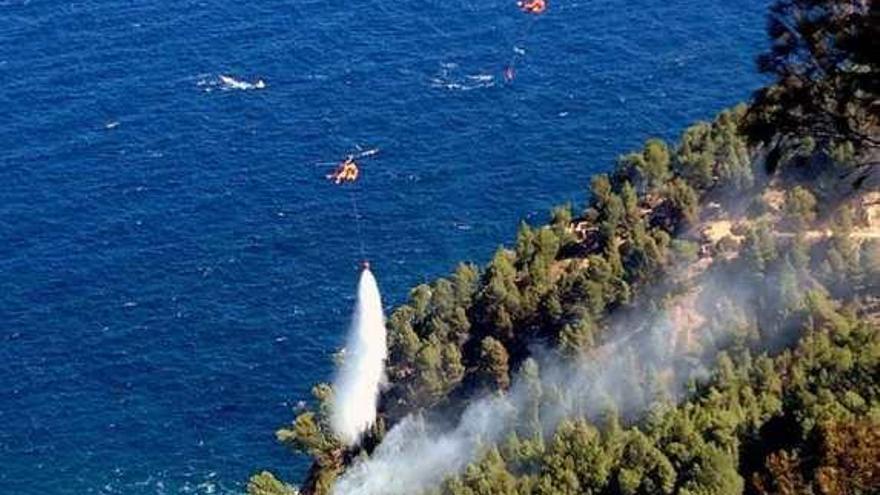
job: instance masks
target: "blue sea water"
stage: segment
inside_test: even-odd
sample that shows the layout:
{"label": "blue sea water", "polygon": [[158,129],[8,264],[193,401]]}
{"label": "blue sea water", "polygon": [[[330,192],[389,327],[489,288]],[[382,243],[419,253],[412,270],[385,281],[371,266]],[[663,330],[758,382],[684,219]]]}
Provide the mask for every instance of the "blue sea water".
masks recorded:
{"label": "blue sea water", "polygon": [[[331,353],[343,343],[361,256],[350,193],[354,193],[363,220],[360,231],[388,306],[403,301],[410,286],[449,271],[458,260],[486,261],[498,244],[512,240],[518,220],[542,221],[553,204],[584,201],[589,176],[650,136],[674,138],[686,125],[745,99],[762,82],[751,62],[764,45],[764,0],[551,0],[549,13],[535,20],[518,13],[512,0],[389,2],[375,0],[325,1],[0,0],[0,494],[130,494],[237,493],[250,473],[267,468],[296,482],[308,463],[274,442],[273,430],[292,419],[297,402],[308,399],[311,384],[332,378]],[[359,147],[382,150],[364,163],[362,180],[350,191],[329,185],[323,178],[331,163]],[[517,48],[522,53],[512,85],[503,83],[502,72]],[[230,88],[219,76],[261,86]]]}

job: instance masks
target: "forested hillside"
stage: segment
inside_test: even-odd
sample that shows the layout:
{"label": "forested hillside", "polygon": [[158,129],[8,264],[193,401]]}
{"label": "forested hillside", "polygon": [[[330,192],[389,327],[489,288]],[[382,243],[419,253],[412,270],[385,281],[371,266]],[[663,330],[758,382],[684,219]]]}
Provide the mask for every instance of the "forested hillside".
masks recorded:
{"label": "forested hillside", "polygon": [[[641,149],[622,156],[611,172],[591,178],[585,206],[565,205],[553,209],[547,225],[519,227],[515,245],[499,248],[487,266],[459,265],[450,276],[413,288],[408,302],[389,315],[388,388],[382,393],[379,422],[358,450],[344,449],[330,432],[327,419],[333,393],[327,384],[314,387],[315,405],[276,433],[279,440],[315,459],[302,493],[329,494],[341,476],[349,487],[372,475],[368,459],[398,467],[383,441],[398,441],[391,428],[414,419],[425,424],[482,407],[512,413],[493,417],[494,426],[477,429],[472,444],[452,450],[464,460],[435,487],[421,476],[405,491],[389,483],[388,493],[497,494],[689,494],[770,493],[863,494],[880,492],[880,202],[878,190],[880,8],[873,2],[780,0],[767,16],[771,47],[758,66],[774,80],[751,101],[688,128],[676,144],[650,139]],[[248,484],[251,495],[296,493],[269,473],[261,473]]]}

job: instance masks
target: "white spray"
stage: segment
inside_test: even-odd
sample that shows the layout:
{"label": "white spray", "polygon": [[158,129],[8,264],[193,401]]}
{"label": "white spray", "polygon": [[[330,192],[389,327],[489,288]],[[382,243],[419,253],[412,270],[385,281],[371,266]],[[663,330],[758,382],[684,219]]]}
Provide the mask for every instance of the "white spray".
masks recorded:
{"label": "white spray", "polygon": [[384,365],[386,358],[386,331],[381,299],[377,283],[369,269],[364,269],[361,274],[358,290],[357,306],[354,315],[344,358],[334,385],[335,399],[331,417],[331,425],[335,434],[347,445],[353,445],[357,443],[364,432],[370,428],[375,422],[380,385],[384,378]]}

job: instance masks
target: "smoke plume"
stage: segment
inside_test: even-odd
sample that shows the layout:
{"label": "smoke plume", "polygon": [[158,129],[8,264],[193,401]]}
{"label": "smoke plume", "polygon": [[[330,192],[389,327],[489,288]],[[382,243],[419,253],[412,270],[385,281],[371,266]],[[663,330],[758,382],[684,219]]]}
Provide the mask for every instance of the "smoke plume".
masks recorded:
{"label": "smoke plume", "polygon": [[[564,418],[584,417],[596,420],[611,409],[625,418],[639,416],[661,395],[674,402],[683,397],[688,380],[706,376],[706,364],[691,351],[682,349],[674,307],[661,311],[635,311],[615,317],[609,324],[608,333],[617,337],[584,356],[571,360],[562,360],[551,351],[533,348],[533,357],[521,368],[507,394],[487,396],[471,403],[454,426],[446,427],[431,424],[418,415],[411,415],[393,427],[370,457],[357,462],[349,468],[334,488],[334,495],[390,495],[418,493],[439,486],[447,477],[461,473],[467,465],[479,459],[487,447],[502,441],[512,432],[521,431],[524,426],[541,430],[545,436],[552,433]],[[742,281],[717,276],[704,278],[692,291],[713,307],[719,293],[731,293],[734,287],[743,286]],[[704,340],[725,340],[725,334],[707,335]],[[714,334],[713,330],[703,328],[704,332]]]}
{"label": "smoke plume", "polygon": [[456,427],[449,430],[430,425],[422,417],[414,415],[409,416],[396,425],[383,440],[368,460],[354,464],[333,490],[336,495],[355,494],[370,495],[377,494],[412,494],[440,484],[445,477],[461,471],[472,461],[483,445],[494,443],[507,428],[516,412],[514,405],[501,396],[477,401],[465,411]]}
{"label": "smoke plume", "polygon": [[[507,394],[487,396],[470,404],[454,427],[444,428],[426,422],[421,416],[410,415],[392,428],[370,457],[353,465],[338,482],[333,495],[400,495],[418,493],[438,486],[449,476],[461,473],[467,465],[477,460],[487,446],[499,443],[510,433],[525,423],[532,407],[540,407],[541,423],[536,426],[546,433],[552,432],[562,419],[573,416],[596,417],[611,405],[622,412],[631,413],[646,407],[641,398],[630,396],[627,380],[633,374],[632,363],[642,359],[665,359],[666,350],[653,347],[653,341],[664,342],[657,332],[668,332],[668,325],[658,322],[657,326],[640,330],[598,349],[596,354],[564,364],[552,358],[550,352],[536,352],[543,355],[526,365],[541,370],[538,386],[520,372]],[[548,397],[540,398],[541,393],[555,398],[551,401]]]}
{"label": "smoke plume", "polygon": [[353,445],[358,442],[362,434],[375,423],[380,385],[384,376],[384,365],[386,357],[386,331],[381,299],[377,283],[369,269],[363,269],[359,283],[357,304],[343,361],[334,384],[335,398],[331,416],[331,426],[336,436],[347,445]]}

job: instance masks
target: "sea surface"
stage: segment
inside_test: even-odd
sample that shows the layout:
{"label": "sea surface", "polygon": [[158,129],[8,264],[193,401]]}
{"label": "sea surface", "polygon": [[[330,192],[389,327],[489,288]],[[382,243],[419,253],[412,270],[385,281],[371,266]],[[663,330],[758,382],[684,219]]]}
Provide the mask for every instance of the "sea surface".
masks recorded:
{"label": "sea surface", "polygon": [[[499,244],[512,241],[518,221],[542,222],[553,205],[569,201],[582,209],[590,176],[651,136],[674,138],[689,124],[743,100],[762,83],[752,61],[764,46],[764,0],[551,0],[548,14],[535,18],[519,13],[512,0],[387,2],[375,0],[323,1],[0,0],[0,494],[239,494],[252,471],[269,468],[288,480],[299,481],[308,463],[274,441],[274,430],[291,420],[300,401],[309,401],[311,384],[332,379],[332,353],[343,344],[362,256],[371,260],[388,307],[404,301],[411,286],[449,272],[458,260],[486,261]],[[362,179],[352,187],[335,187],[323,177],[344,155],[376,148],[379,153],[362,161]],[[515,59],[515,80],[505,83],[503,69]]]}

